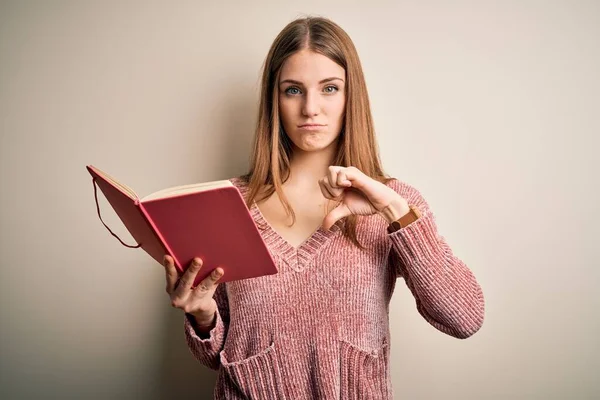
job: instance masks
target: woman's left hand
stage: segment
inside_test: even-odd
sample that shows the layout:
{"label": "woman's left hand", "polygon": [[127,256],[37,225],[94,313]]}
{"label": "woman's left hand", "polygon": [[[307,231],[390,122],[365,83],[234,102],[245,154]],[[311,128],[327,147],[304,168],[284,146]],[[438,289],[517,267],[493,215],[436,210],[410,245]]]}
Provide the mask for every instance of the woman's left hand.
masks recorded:
{"label": "woman's left hand", "polygon": [[328,230],[340,219],[350,215],[370,215],[378,213],[391,222],[406,214],[409,210],[407,201],[392,189],[384,184],[373,179],[363,173],[355,167],[330,166],[327,175],[318,181],[324,197],[340,202],[323,220],[323,227]]}

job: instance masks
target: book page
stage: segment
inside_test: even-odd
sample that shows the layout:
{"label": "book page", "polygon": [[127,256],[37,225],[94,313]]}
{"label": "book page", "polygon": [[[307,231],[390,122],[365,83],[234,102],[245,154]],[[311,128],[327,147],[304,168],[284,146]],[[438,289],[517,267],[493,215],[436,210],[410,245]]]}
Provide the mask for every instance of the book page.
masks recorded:
{"label": "book page", "polygon": [[115,179],[103,171],[102,171],[95,167],[90,166],[97,174],[112,184],[124,193],[129,197],[134,200],[138,199],[137,194],[130,188],[126,185],[119,182]]}
{"label": "book page", "polygon": [[233,184],[228,180],[220,180],[222,181],[217,181],[185,185],[168,188],[152,193],[146,196],[141,199],[143,201],[159,199],[182,195],[183,194],[194,193],[212,189],[224,187],[233,186]]}

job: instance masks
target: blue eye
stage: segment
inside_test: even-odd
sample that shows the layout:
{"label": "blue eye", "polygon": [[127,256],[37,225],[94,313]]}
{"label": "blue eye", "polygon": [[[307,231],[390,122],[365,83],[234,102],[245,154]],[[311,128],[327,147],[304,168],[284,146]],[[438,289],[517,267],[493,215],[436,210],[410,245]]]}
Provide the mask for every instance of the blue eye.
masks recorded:
{"label": "blue eye", "polygon": [[[286,95],[287,94],[292,94],[290,95],[298,94],[299,92],[299,89],[296,87],[290,87],[285,90]],[[298,93],[291,93],[291,90],[295,90],[298,91]]]}
{"label": "blue eye", "polygon": [[[298,87],[292,86],[287,88],[284,92],[285,94],[290,95],[298,95],[302,93]],[[324,92],[328,94],[333,94],[340,90],[337,86],[331,85],[324,88]]]}

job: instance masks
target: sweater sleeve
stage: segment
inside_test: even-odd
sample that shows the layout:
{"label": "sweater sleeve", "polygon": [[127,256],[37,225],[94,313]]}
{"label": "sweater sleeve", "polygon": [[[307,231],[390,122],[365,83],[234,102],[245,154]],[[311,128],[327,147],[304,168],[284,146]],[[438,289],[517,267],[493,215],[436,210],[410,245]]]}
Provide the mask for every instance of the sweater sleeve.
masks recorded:
{"label": "sweater sleeve", "polygon": [[417,206],[421,213],[421,218],[388,236],[392,244],[389,260],[399,275],[403,277],[416,302],[417,310],[429,323],[442,332],[460,339],[468,338],[481,328],[484,318],[484,299],[482,291],[473,274],[463,261],[454,255],[445,238],[438,233],[435,218],[426,201],[417,189],[405,183],[394,180],[388,184],[410,204]]}
{"label": "sweater sleeve", "polygon": [[225,283],[221,283],[217,288],[214,295],[214,298],[217,304],[216,319],[216,323],[214,327],[208,334],[208,338],[202,338],[198,336],[193,326],[189,315],[185,313],[184,322],[184,326],[186,341],[191,352],[196,359],[201,363],[211,369],[218,370],[220,363],[220,353],[223,348],[229,324],[229,309]]}

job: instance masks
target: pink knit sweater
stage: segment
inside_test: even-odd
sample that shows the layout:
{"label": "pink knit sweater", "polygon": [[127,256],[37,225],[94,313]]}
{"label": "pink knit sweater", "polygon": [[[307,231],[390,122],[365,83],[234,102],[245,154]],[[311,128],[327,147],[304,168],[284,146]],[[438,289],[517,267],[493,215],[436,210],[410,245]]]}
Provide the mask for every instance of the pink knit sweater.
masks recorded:
{"label": "pink knit sweater", "polygon": [[[367,250],[361,251],[342,235],[343,220],[339,221],[328,231],[320,228],[298,248],[294,248],[272,229],[254,203],[251,208],[251,213],[278,266],[279,274],[220,284],[215,295],[218,306],[216,325],[206,340],[197,336],[187,316],[184,323],[187,342],[194,356],[203,364],[219,371],[214,394],[217,400],[257,399],[280,400],[327,399],[371,399],[384,400],[393,398],[389,367],[390,344],[389,319],[389,303],[398,277],[403,278],[415,298],[417,311],[438,330],[458,338],[467,338],[481,327],[484,317],[484,301],[481,289],[470,270],[452,251],[438,231],[431,210],[419,191],[405,183],[395,180],[388,184],[409,202],[420,209],[422,217],[408,226],[392,234],[386,233],[387,222],[379,216],[359,217],[357,231],[359,241]],[[238,178],[231,180],[245,196],[247,191],[244,183]]]}

